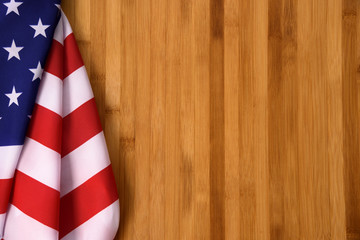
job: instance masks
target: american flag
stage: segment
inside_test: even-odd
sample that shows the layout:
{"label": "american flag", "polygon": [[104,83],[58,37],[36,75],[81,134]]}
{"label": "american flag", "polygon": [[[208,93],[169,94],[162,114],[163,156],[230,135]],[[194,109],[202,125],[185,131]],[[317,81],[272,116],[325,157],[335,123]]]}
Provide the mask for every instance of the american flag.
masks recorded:
{"label": "american flag", "polygon": [[101,240],[114,239],[119,224],[119,203],[115,183],[103,133],[99,119],[93,94],[75,39],[68,21],[60,7],[60,0],[6,0],[0,2],[0,239],[9,240],[38,240],[67,239],[72,240],[88,239]]}

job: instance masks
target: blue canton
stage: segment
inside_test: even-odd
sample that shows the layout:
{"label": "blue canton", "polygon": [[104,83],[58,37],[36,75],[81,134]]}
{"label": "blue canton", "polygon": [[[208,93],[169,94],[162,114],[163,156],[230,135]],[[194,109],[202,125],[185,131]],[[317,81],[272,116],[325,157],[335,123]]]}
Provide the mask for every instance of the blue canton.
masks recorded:
{"label": "blue canton", "polygon": [[17,145],[23,145],[27,128],[32,112],[41,78],[41,76],[52,41],[53,34],[60,17],[59,0],[0,0],[0,146]]}

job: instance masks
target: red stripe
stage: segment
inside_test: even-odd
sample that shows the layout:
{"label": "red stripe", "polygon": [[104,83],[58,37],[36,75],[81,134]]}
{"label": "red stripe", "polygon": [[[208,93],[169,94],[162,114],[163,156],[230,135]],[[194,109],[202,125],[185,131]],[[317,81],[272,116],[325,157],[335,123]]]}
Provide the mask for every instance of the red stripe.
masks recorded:
{"label": "red stripe", "polygon": [[0,179],[0,214],[6,213],[7,211],[12,185],[12,180],[14,179]]}
{"label": "red stripe", "polygon": [[77,45],[76,40],[73,33],[71,33],[64,41],[64,55],[65,59],[64,66],[64,79],[76,70],[84,65],[82,58]]}
{"label": "red stripe", "polygon": [[31,121],[28,130],[27,136],[33,139],[59,153],[61,152],[61,137],[62,123],[62,119],[59,115],[52,111],[37,104],[35,104]]}
{"label": "red stripe", "polygon": [[45,67],[44,69],[45,71],[54,75],[62,79],[64,78],[63,73],[64,52],[64,48],[62,44],[55,40],[53,40],[52,45],[48,54]]}
{"label": "red stripe", "polygon": [[55,40],[53,40],[51,48],[49,52],[48,57],[46,62],[45,71],[54,75],[62,79],[66,78],[68,76],[76,70],[84,65],[81,55],[79,50],[73,32],[64,40],[64,45]]}
{"label": "red stripe", "polygon": [[16,170],[14,186],[14,190],[11,203],[27,215],[44,224],[56,230],[60,229],[59,228],[59,207],[60,193],[54,189],[49,187],[38,181],[28,176],[20,171]]}
{"label": "red stripe", "polygon": [[65,156],[90,139],[94,136],[102,131],[102,129],[96,106],[95,100],[91,99],[85,103],[68,115],[63,119],[63,131],[62,152],[62,156]]}
{"label": "red stripe", "polygon": [[60,232],[59,230],[60,239],[88,220],[101,211],[113,203],[118,199],[114,177],[112,171],[111,165],[110,165],[77,188],[60,199]]}

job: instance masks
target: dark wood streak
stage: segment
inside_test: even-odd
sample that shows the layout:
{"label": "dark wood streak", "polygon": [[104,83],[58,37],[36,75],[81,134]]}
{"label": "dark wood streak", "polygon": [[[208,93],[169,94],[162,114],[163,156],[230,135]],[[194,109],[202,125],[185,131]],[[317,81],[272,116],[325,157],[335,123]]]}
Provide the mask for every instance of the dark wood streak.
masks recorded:
{"label": "dark wood streak", "polygon": [[298,119],[297,108],[298,96],[297,60],[297,14],[296,10],[297,4],[297,0],[269,0],[269,34],[268,38],[269,44],[268,57],[269,65],[268,69],[269,87],[268,104],[269,102],[269,147],[270,205],[270,225],[271,239],[289,239],[290,237],[296,239],[300,238],[299,234],[299,213],[298,208],[299,204],[298,195],[298,168],[297,147],[296,143],[298,127]]}
{"label": "dark wood streak", "polygon": [[[269,6],[268,13],[269,17],[268,28],[268,60],[269,64],[268,71],[268,82],[269,120],[269,148],[268,152],[269,156],[269,175],[270,179],[269,188],[270,196],[269,200],[270,208],[270,239],[284,239],[284,186],[283,163],[286,157],[284,155],[285,139],[286,135],[284,129],[285,120],[284,97],[284,80],[282,76],[283,65],[281,64],[282,58],[282,44],[283,40],[282,23],[283,19],[282,14],[282,0],[269,0]],[[276,121],[271,120],[276,119]]]}
{"label": "dark wood streak", "polygon": [[211,239],[225,239],[225,212],[224,205],[225,171],[225,153],[224,136],[225,132],[224,125],[224,0],[210,0],[210,63],[209,67],[210,75],[210,142],[211,146],[210,169],[210,195],[211,193],[210,207]]}
{"label": "dark wood streak", "polygon": [[360,239],[360,205],[359,198],[360,188],[359,184],[360,180],[360,164],[359,160],[360,152],[360,135],[359,117],[358,94],[358,84],[357,82],[359,78],[357,74],[358,56],[358,46],[359,42],[357,40],[358,36],[357,29],[357,12],[359,1],[343,0],[342,39],[343,59],[343,120],[344,142],[344,175],[346,215],[346,226],[348,239]]}

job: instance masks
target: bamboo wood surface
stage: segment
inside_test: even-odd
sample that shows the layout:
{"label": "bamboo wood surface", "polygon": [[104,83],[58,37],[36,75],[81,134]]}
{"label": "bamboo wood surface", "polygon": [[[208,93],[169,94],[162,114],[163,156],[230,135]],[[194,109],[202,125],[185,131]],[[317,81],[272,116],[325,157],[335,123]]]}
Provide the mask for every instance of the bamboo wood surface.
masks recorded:
{"label": "bamboo wood surface", "polygon": [[234,239],[279,240],[296,239],[313,240],[317,239],[348,240],[360,239],[360,0],[92,0],[63,0],[62,6],[72,25],[90,77],[108,144],[121,202],[121,223],[116,240],[145,239]]}

